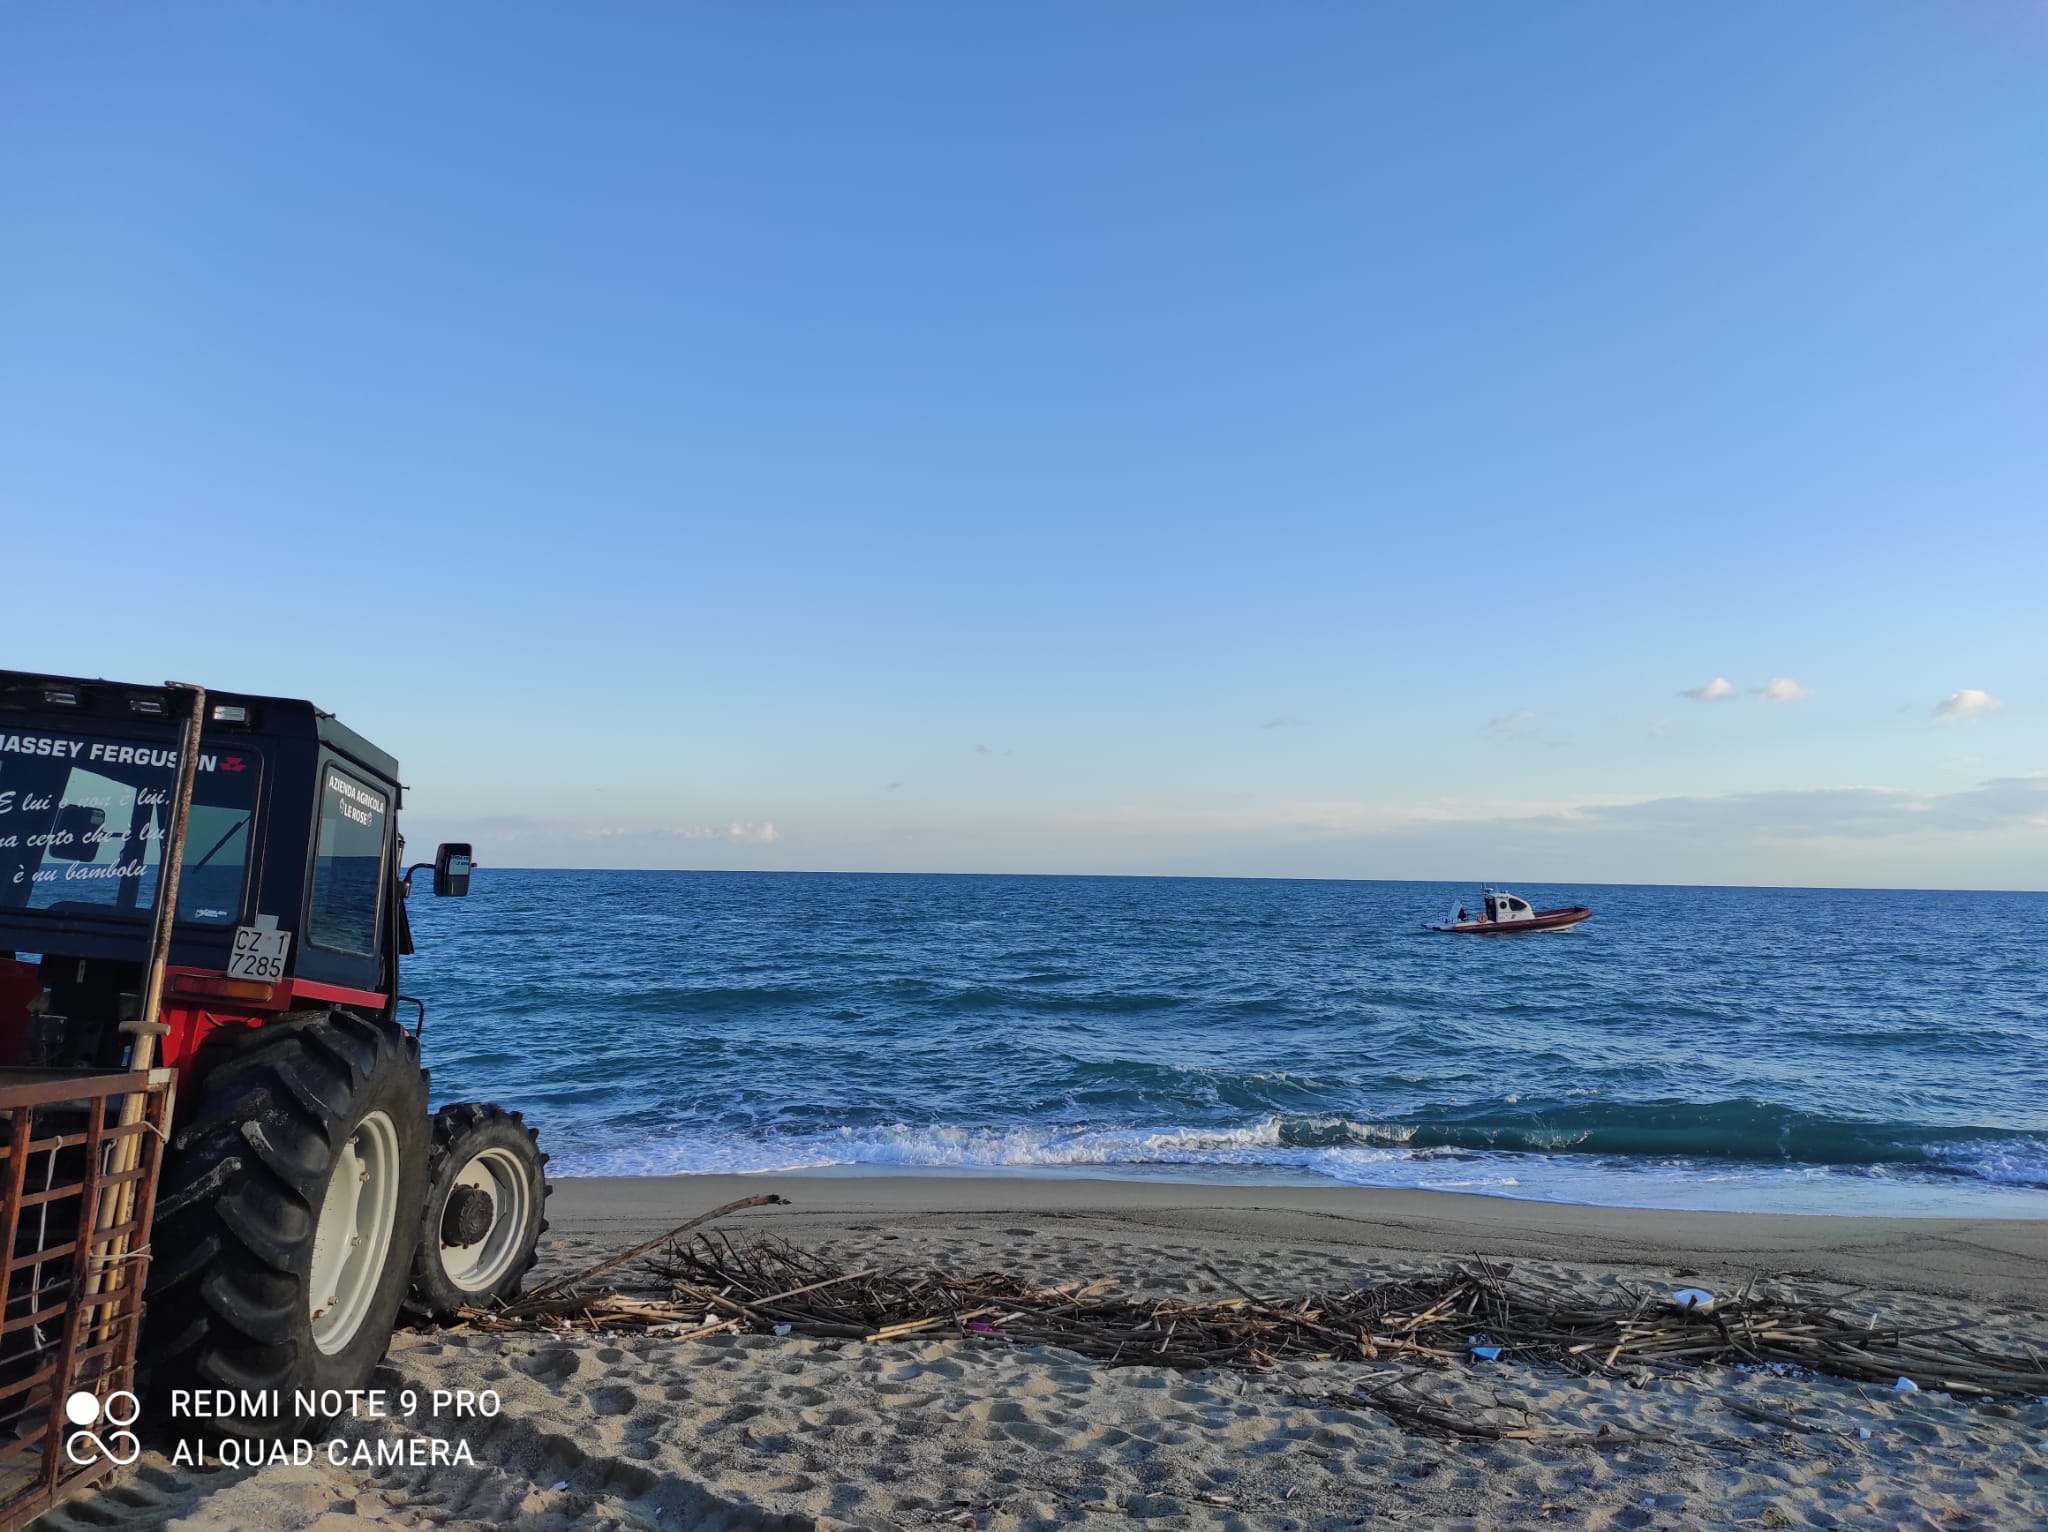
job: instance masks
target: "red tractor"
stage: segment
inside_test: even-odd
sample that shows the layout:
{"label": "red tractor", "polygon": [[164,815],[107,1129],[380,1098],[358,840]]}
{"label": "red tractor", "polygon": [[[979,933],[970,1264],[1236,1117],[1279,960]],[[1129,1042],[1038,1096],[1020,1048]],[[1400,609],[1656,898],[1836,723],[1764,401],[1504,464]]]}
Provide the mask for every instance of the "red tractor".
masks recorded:
{"label": "red tractor", "polygon": [[[400,994],[399,959],[412,951],[405,903],[413,882],[395,820],[402,793],[396,760],[306,701],[0,671],[0,1078],[19,1083],[71,1072],[173,1069],[177,1094],[150,1227],[132,1240],[150,1259],[138,1369],[152,1392],[193,1387],[273,1400],[275,1413],[214,1421],[211,1429],[254,1437],[293,1436],[322,1422],[297,1396],[365,1386],[403,1310],[435,1318],[514,1295],[534,1260],[548,1189],[536,1135],[514,1112],[472,1102],[443,1107],[431,1117],[420,1049],[426,1006]],[[467,894],[469,846],[441,845],[431,866],[436,896]]]}

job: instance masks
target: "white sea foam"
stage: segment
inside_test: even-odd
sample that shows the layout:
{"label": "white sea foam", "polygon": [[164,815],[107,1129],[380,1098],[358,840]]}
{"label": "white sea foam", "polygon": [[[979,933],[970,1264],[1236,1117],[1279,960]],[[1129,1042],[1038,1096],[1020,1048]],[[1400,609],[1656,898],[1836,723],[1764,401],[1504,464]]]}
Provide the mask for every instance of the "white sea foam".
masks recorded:
{"label": "white sea foam", "polygon": [[[1994,1141],[1955,1147],[1968,1151],[1975,1184],[1946,1175],[1871,1175],[1869,1167],[1729,1164],[1676,1157],[1624,1160],[1603,1156],[1427,1149],[1360,1143],[1312,1146],[1287,1142],[1280,1118],[1236,1128],[1188,1126],[1162,1130],[1023,1127],[1001,1130],[955,1126],[896,1124],[772,1138],[690,1136],[598,1151],[562,1151],[554,1163],[563,1175],[767,1174],[858,1167],[895,1171],[1131,1175],[1288,1182],[1324,1181],[1363,1187],[1470,1192],[1553,1201],[1625,1206],[1830,1212],[1951,1213],[1964,1203],[1977,1216],[2042,1216],[2043,1167],[2025,1155],[2011,1153],[1994,1165],[1985,1156],[2011,1147]],[[1333,1118],[1309,1126],[1388,1138],[1394,1134]]]}
{"label": "white sea foam", "polygon": [[[567,1152],[557,1159],[566,1174],[750,1173],[852,1165],[940,1169],[1011,1169],[1144,1166],[1258,1166],[1313,1171],[1348,1181],[1344,1170],[1383,1161],[1407,1161],[1432,1157],[1397,1148],[1311,1147],[1285,1144],[1281,1118],[1273,1117],[1239,1128],[1183,1127],[1160,1130],[1120,1129],[1084,1130],[1039,1126],[999,1130],[938,1125],[855,1128],[769,1140],[744,1138],[678,1140],[586,1154]],[[1316,1126],[1337,1130],[1350,1125],[1331,1119]]]}
{"label": "white sea foam", "polygon": [[1929,1151],[1929,1159],[1951,1171],[1965,1174],[1995,1185],[2048,1189],[2048,1141],[2040,1138],[1973,1140],[1938,1146]]}

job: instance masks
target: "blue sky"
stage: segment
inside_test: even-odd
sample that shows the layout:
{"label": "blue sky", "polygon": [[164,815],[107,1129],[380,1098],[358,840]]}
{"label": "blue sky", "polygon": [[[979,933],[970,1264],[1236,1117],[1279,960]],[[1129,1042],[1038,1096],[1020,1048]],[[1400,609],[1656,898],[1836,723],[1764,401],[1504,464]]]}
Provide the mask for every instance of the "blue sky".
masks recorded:
{"label": "blue sky", "polygon": [[0,664],[313,696],[406,762],[414,840],[467,834],[499,864],[1129,872],[2037,887],[2048,885],[2048,302],[2048,9],[1855,4],[776,6],[357,5],[16,8],[0,72],[0,514],[15,589]]}

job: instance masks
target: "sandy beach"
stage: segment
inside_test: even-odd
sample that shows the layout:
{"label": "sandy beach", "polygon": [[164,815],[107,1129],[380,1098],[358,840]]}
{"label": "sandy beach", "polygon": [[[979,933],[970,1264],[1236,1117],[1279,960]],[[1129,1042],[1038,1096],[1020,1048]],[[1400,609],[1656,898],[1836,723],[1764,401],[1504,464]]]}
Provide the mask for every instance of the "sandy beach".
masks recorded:
{"label": "sandy beach", "polygon": [[[1624,1446],[1434,1439],[1329,1397],[1358,1390],[1380,1370],[1357,1361],[1290,1361],[1264,1371],[1105,1367],[1063,1350],[956,1337],[872,1343],[726,1333],[701,1339],[465,1329],[400,1333],[378,1382],[393,1395],[496,1391],[497,1415],[346,1421],[312,1463],[197,1470],[152,1450],[122,1483],[50,1515],[47,1527],[334,1528],[698,1528],[1152,1526],[1330,1528],[1359,1525],[1625,1527],[2031,1527],[2048,1523],[2048,1400],[1973,1403],[1935,1391],[1716,1367],[1631,1381],[1510,1363],[1464,1363],[1429,1375],[1434,1395],[1499,1420],[1654,1437]],[[1137,1296],[1220,1298],[1219,1276],[1262,1295],[1347,1287],[1480,1254],[1595,1292],[1618,1283],[1727,1291],[1761,1273],[1763,1285],[1893,1323],[1954,1324],[1988,1347],[2048,1350],[2048,1221],[1827,1218],[1618,1210],[1419,1192],[1018,1178],[809,1175],[564,1181],[556,1188],[542,1274],[570,1273],[734,1198],[776,1191],[792,1205],[734,1215],[729,1232],[773,1234],[853,1265],[1015,1273],[1045,1282],[1109,1278]],[[413,1437],[462,1444],[461,1460],[414,1466],[360,1461]],[[619,1287],[656,1293],[653,1279],[621,1270]]]}

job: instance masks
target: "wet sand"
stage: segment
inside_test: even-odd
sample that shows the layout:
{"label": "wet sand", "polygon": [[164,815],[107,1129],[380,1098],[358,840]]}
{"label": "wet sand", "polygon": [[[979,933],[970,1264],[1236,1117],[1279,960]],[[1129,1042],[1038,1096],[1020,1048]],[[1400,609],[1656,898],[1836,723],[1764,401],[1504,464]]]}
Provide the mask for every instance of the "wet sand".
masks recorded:
{"label": "wet sand", "polygon": [[1480,1254],[1625,1266],[1687,1265],[1732,1276],[1758,1269],[1797,1270],[1860,1285],[1897,1287],[1981,1299],[2048,1299],[2048,1195],[2042,1220],[1820,1217],[1603,1208],[1438,1192],[1339,1187],[1281,1187],[1020,1177],[808,1174],[586,1179],[563,1183],[554,1200],[554,1234],[590,1245],[624,1246],[722,1203],[769,1190],[788,1197],[793,1206],[749,1212],[747,1222],[797,1241],[819,1241],[883,1219],[900,1221],[899,1234],[995,1227],[1025,1214],[1076,1240],[1146,1230],[1199,1237],[1214,1249],[1252,1251],[1276,1244],[1305,1243],[1370,1259]]}

